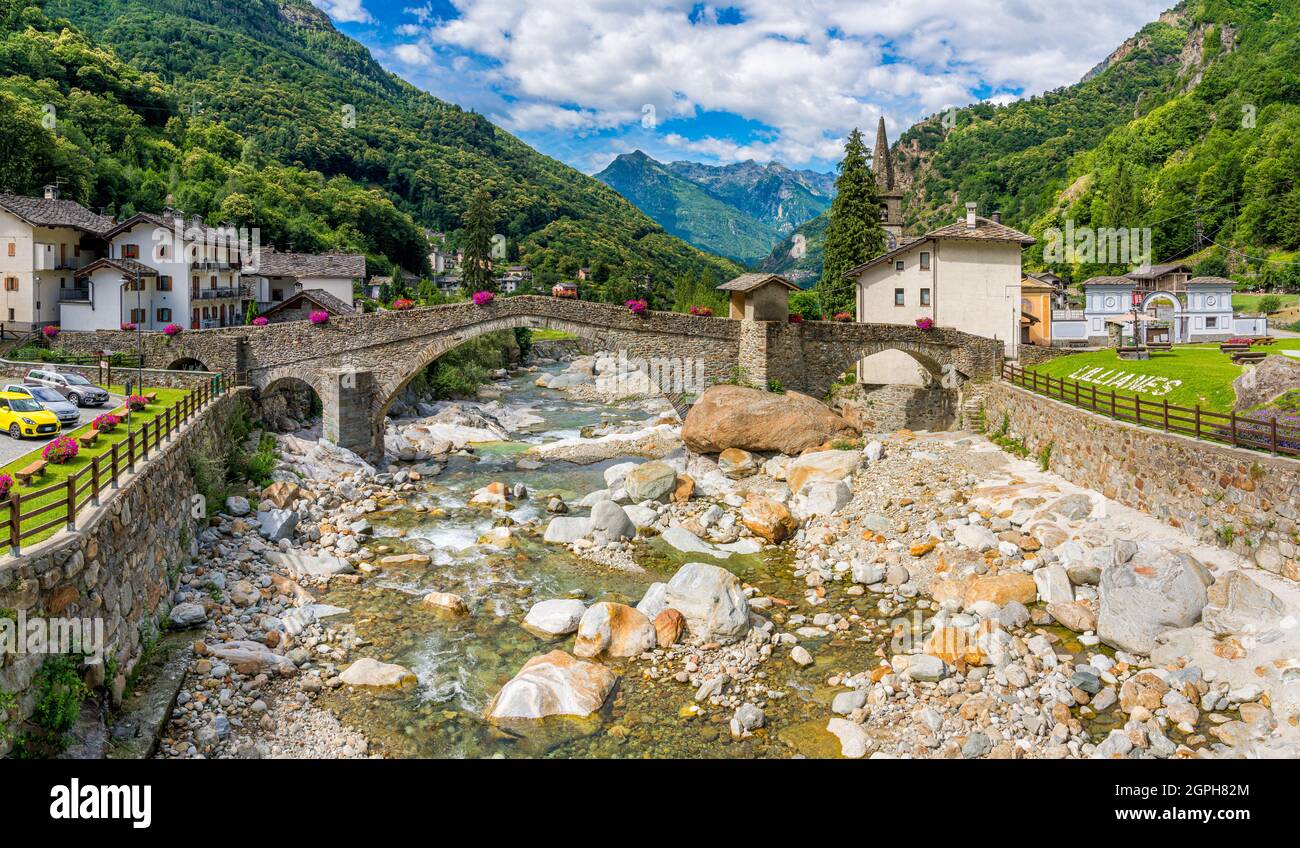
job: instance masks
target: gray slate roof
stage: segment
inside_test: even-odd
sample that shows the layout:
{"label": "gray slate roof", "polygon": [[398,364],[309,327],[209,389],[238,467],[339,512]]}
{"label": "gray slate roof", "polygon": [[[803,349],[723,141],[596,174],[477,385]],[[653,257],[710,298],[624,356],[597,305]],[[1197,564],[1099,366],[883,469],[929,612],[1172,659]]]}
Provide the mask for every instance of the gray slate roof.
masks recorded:
{"label": "gray slate roof", "polygon": [[305,300],[333,315],[342,315],[354,313],[353,305],[345,303],[326,291],[319,289],[306,289],[296,293],[263,312],[262,315],[271,316],[281,311],[297,306]]}
{"label": "gray slate roof", "polygon": [[142,276],[158,276],[158,272],[152,267],[133,259],[125,258],[101,258],[92,262],[75,273],[74,278],[79,279],[85,279],[92,275],[96,270],[107,267],[113,268],[132,278],[138,278]]}
{"label": "gray slate roof", "polygon": [[257,274],[262,276],[307,277],[318,277],[356,279],[365,277],[365,256],[360,254],[318,254],[284,253],[262,248],[258,256]]}
{"label": "gray slate roof", "polygon": [[110,218],[94,213],[74,201],[66,200],[52,200],[41,197],[28,197],[10,194],[0,194],[0,206],[31,225],[47,227],[70,227],[96,235],[102,235],[114,226]]}
{"label": "gray slate roof", "polygon": [[1014,242],[1024,246],[1032,245],[1036,242],[1031,236],[987,218],[977,217],[975,229],[967,228],[965,218],[953,224],[933,230],[921,237],[901,239],[897,247],[882,254],[845,272],[844,277],[856,277],[866,270],[907,252],[922,242],[937,241],[941,239],[954,239],[995,242]]}
{"label": "gray slate roof", "polygon": [[747,292],[755,289],[769,282],[775,282],[795,291],[799,290],[798,286],[780,275],[767,273],[745,273],[721,285],[717,286],[717,290],[724,291]]}

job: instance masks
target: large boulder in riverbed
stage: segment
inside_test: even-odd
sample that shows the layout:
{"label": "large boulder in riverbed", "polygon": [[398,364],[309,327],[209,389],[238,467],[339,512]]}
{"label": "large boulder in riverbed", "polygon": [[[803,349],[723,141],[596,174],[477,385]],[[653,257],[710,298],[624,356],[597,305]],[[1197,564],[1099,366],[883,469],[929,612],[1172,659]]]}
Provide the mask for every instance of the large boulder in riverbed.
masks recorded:
{"label": "large boulder in riverbed", "polygon": [[1098,634],[1102,640],[1113,647],[1134,653],[1148,654],[1157,646],[1157,637],[1168,630],[1190,626],[1198,621],[1207,602],[1207,586],[1211,581],[1208,573],[1201,564],[1185,552],[1170,549],[1158,543],[1140,542],[1130,561],[1112,564],[1102,572],[1099,585],[1100,605],[1098,620]]}
{"label": "large boulder in riverbed", "polygon": [[1286,614],[1286,607],[1280,598],[1268,589],[1260,585],[1243,571],[1236,570],[1217,580],[1207,591],[1208,602],[1203,611],[1203,623],[1206,629],[1217,635],[1224,635],[1240,633],[1258,633],[1275,627]]}
{"label": "large boulder in riverbed", "polygon": [[490,719],[535,719],[558,715],[585,717],[599,710],[615,684],[618,675],[601,664],[581,661],[560,649],[528,660],[515,677],[505,684],[488,709]]}
{"label": "large boulder in riverbed", "polygon": [[650,461],[637,466],[628,471],[621,481],[631,503],[640,503],[647,500],[666,501],[676,488],[677,479],[675,470],[666,463],[658,461]]}
{"label": "large boulder in riverbed", "polygon": [[797,494],[809,483],[815,481],[837,482],[851,477],[860,465],[863,455],[855,450],[829,450],[810,453],[796,458],[789,462],[785,470],[787,482],[791,492]]}
{"label": "large boulder in riverbed", "polygon": [[522,624],[523,628],[539,638],[553,638],[569,634],[577,630],[579,623],[587,608],[581,600],[573,599],[549,599],[535,604],[528,612]]}
{"label": "large boulder in riverbed", "polygon": [[667,607],[679,611],[684,617],[691,636],[704,642],[732,643],[745,636],[749,629],[749,606],[740,581],[735,575],[723,568],[703,563],[688,563],[680,568],[667,584],[664,600]]}
{"label": "large boulder in riverbed", "polygon": [[636,537],[637,532],[635,524],[628,516],[622,507],[612,501],[604,500],[596,503],[591,510],[590,523],[593,540],[602,544]]}
{"label": "large boulder in riverbed", "polygon": [[340,681],[351,686],[383,689],[400,688],[417,683],[416,675],[405,667],[395,664],[384,663],[371,658],[362,658],[355,662],[340,674]]}
{"label": "large boulder in riverbed", "polygon": [[808,396],[794,392],[778,394],[742,386],[718,385],[709,388],[692,407],[683,425],[681,436],[687,447],[697,453],[719,453],[729,448],[758,452],[773,452],[795,455],[832,439],[857,435],[852,425],[832,412],[826,405]]}
{"label": "large boulder in riverbed", "polygon": [[597,657],[603,655],[611,657],[631,657],[653,649],[657,642],[656,631],[651,621],[638,610],[623,604],[608,602],[601,602],[592,606],[583,614],[579,623],[573,653],[580,657]]}

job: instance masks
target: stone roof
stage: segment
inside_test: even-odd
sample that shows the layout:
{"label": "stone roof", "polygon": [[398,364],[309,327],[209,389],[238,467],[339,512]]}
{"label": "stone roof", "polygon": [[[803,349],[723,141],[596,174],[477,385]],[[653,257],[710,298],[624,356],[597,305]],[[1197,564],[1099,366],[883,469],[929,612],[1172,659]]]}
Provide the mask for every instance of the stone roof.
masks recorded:
{"label": "stone roof", "polygon": [[260,314],[270,317],[284,310],[297,307],[304,301],[320,308],[332,315],[342,315],[354,313],[352,305],[345,303],[326,291],[319,289],[306,289],[296,293]]}
{"label": "stone roof", "polygon": [[775,282],[797,292],[799,287],[781,275],[766,273],[745,273],[715,288],[721,291],[746,292],[754,290],[761,286],[770,282]]}
{"label": "stone roof", "polygon": [[135,259],[123,258],[100,258],[90,263],[75,273],[74,278],[79,279],[87,278],[97,270],[107,267],[116,269],[133,278],[138,278],[142,276],[158,276],[157,270]]}
{"label": "stone roof", "polygon": [[1084,281],[1083,285],[1085,288],[1091,286],[1122,286],[1132,288],[1133,281],[1129,277],[1121,276],[1097,276]]}
{"label": "stone roof", "polygon": [[0,207],[12,213],[30,225],[48,227],[69,227],[96,235],[102,235],[113,227],[113,221],[109,218],[94,213],[74,201],[47,199],[43,197],[28,197],[10,194],[0,194]]}
{"label": "stone roof", "polygon": [[983,217],[977,217],[975,229],[968,228],[965,219],[930,232],[923,238],[938,239],[961,239],[991,241],[1003,241],[1016,242],[1026,246],[1034,244],[1035,240],[1030,236],[1013,228]]}
{"label": "stone roof", "polygon": [[1211,286],[1231,289],[1237,284],[1233,281],[1226,278],[1215,276],[1199,276],[1191,279],[1187,282],[1187,286]]}
{"label": "stone roof", "polygon": [[988,219],[980,217],[976,219],[977,226],[973,229],[968,229],[964,218],[956,223],[931,231],[923,236],[903,239],[895,248],[845,272],[844,277],[855,277],[867,270],[908,251],[922,242],[930,242],[942,239],[958,239],[997,242],[1014,242],[1026,246],[1034,244],[1035,240],[1030,236],[1019,231]]}
{"label": "stone roof", "polygon": [[209,242],[215,242],[229,237],[219,229],[209,226],[197,217],[186,218],[178,213],[160,215],[152,213],[138,213],[110,228],[103,236],[110,239],[142,223],[171,230],[175,229],[178,223],[183,237],[187,236],[196,228],[200,238]]}
{"label": "stone roof", "polygon": [[1191,266],[1185,263],[1179,262],[1175,262],[1152,266],[1143,266],[1127,274],[1126,277],[1130,279],[1151,279],[1156,278],[1180,269],[1183,269],[1189,272],[1193,270]]}
{"label": "stone roof", "polygon": [[1022,281],[1021,286],[1022,291],[1054,292],[1057,288],[1050,283],[1045,282],[1036,278],[1031,275],[1027,275]]}
{"label": "stone roof", "polygon": [[259,252],[256,274],[263,276],[306,277],[357,279],[365,277],[365,256],[361,254],[317,254],[283,253],[270,249],[264,249]]}

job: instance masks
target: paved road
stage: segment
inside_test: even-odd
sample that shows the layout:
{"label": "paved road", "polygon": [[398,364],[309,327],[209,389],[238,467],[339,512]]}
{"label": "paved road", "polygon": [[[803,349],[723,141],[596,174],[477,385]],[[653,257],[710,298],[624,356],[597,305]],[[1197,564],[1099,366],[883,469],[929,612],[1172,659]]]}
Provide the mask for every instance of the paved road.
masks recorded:
{"label": "paved road", "polygon": [[[50,440],[45,438],[26,438],[18,440],[11,439],[7,434],[0,434],[0,467],[32,451],[40,448]],[[109,401],[100,407],[87,407],[80,410],[81,415],[77,426],[65,425],[64,431],[69,432],[77,427],[88,423],[100,414],[121,406],[125,400],[123,396],[110,394]]]}

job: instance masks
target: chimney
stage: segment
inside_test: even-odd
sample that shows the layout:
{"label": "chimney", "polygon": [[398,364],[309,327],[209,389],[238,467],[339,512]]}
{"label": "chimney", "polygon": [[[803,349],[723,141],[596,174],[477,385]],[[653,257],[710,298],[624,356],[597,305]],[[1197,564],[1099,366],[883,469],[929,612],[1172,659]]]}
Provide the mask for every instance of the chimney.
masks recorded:
{"label": "chimney", "polygon": [[51,184],[44,186],[44,198],[47,200],[58,200],[60,197],[60,191],[57,185]]}
{"label": "chimney", "polygon": [[995,223],[1001,224],[1001,211],[996,211],[991,214],[991,220]]}
{"label": "chimney", "polygon": [[969,230],[975,230],[977,227],[977,217],[976,213],[977,207],[977,203],[971,202],[965,203],[966,209],[966,228]]}

